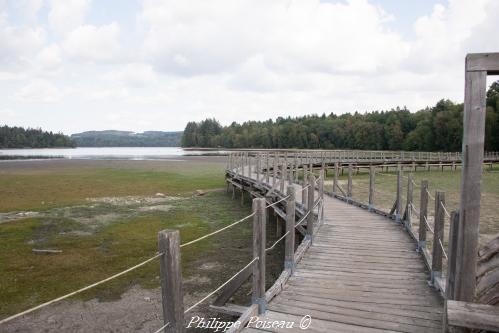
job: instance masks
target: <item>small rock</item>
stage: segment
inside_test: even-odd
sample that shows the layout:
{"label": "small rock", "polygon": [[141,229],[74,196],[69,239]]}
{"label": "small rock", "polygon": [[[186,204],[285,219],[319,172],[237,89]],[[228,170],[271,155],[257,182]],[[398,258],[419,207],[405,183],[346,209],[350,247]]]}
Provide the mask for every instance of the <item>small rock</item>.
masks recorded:
{"label": "small rock", "polygon": [[154,195],[157,197],[165,198],[167,196],[165,195],[166,194],[160,193],[159,192]]}
{"label": "small rock", "polygon": [[144,297],[144,300],[148,302],[152,301],[151,300],[151,298],[149,297]]}
{"label": "small rock", "polygon": [[202,196],[206,194],[206,192],[202,190],[196,190],[194,193],[195,196]]}

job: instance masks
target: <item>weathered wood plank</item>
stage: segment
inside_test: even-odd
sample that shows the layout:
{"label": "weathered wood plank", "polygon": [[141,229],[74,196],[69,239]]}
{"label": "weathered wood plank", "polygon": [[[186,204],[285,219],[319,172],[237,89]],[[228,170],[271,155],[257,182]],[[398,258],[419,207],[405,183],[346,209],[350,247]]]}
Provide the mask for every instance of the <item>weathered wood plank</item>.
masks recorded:
{"label": "weathered wood plank", "polygon": [[447,319],[450,326],[466,327],[476,329],[481,329],[495,332],[499,331],[499,307],[495,306],[455,301],[447,301]]}

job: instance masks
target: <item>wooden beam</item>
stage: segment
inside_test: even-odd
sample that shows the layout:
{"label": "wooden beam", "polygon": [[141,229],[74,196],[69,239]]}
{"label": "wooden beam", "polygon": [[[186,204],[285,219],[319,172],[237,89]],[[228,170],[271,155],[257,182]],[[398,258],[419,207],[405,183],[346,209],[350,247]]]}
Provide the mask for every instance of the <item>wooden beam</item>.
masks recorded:
{"label": "wooden beam", "polygon": [[483,71],[490,75],[499,75],[499,53],[475,53],[466,55],[466,71],[470,72],[471,71]]}
{"label": "wooden beam", "polygon": [[495,306],[454,301],[447,301],[447,311],[448,325],[453,326],[464,327],[495,332],[499,331],[499,307]]}
{"label": "wooden beam", "polygon": [[252,303],[258,305],[258,313],[260,314],[266,312],[265,291],[265,261],[266,253],[265,255],[266,237],[266,212],[265,208],[266,202],[264,198],[255,198],[253,201],[253,211],[255,214],[253,218],[253,258],[258,258],[257,262],[253,265],[252,301]]}

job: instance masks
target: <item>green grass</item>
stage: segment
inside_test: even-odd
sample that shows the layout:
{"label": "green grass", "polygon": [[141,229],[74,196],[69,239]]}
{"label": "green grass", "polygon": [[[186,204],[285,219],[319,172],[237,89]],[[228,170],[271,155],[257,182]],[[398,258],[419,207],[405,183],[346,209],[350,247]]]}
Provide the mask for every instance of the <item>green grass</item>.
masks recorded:
{"label": "green grass", "polygon": [[[68,215],[58,212],[48,214],[44,217],[26,218],[0,224],[0,318],[16,313],[100,280],[136,264],[154,255],[157,250],[157,232],[164,229],[179,229],[183,243],[228,224],[250,213],[250,203],[241,206],[222,191],[214,191],[200,197],[191,197],[192,192],[197,189],[214,189],[224,186],[223,163],[204,163],[200,161],[154,164],[125,162],[107,167],[100,167],[103,163],[96,163],[96,167],[80,167],[76,164],[62,167],[56,162],[45,168],[24,167],[0,170],[0,211],[37,210],[44,213],[54,212],[53,207],[70,207]],[[251,259],[251,223],[244,223],[222,233],[182,249],[182,265],[186,292],[204,292],[212,289],[246,264]],[[73,297],[77,300],[95,298],[105,301],[116,299],[131,286],[139,285],[145,288],[159,288],[159,261],[155,260],[131,273]],[[103,204],[97,205],[88,202],[86,198],[111,196],[115,197],[135,195],[152,196],[157,192],[184,197],[167,203],[173,207],[168,211],[137,211],[135,206],[123,207]],[[91,219],[99,214],[118,213],[122,216],[128,211],[132,212],[126,216],[108,223],[95,224],[91,227],[78,221],[77,217],[86,216]],[[63,250],[61,254],[41,255],[32,253],[33,248],[56,249]],[[215,263],[212,269],[198,269],[205,263]],[[200,275],[206,276],[201,282],[189,278]],[[74,235],[74,231],[87,233]]]}
{"label": "green grass", "polygon": [[[0,284],[0,316],[4,317],[77,289],[114,274],[154,255],[157,250],[157,232],[164,229],[180,229],[182,243],[194,239],[206,233],[217,229],[249,213],[249,206],[239,207],[225,193],[213,192],[205,196],[183,200],[174,205],[172,210],[162,213],[155,213],[120,221],[103,227],[94,234],[87,236],[72,236],[60,233],[64,231],[79,230],[81,226],[65,218],[48,220],[33,218],[0,224],[0,273],[2,277]],[[182,249],[183,275],[187,278],[196,273],[201,261],[225,261],[237,259],[242,262],[250,258],[251,229],[249,224],[239,226],[215,237],[192,245]],[[102,300],[110,300],[118,298],[128,287],[137,284],[147,288],[157,288],[159,284],[159,261],[154,261],[138,270],[77,296],[76,299],[87,299],[95,297]],[[36,247],[61,249],[63,253],[51,255],[36,255],[31,251],[34,246],[30,243],[34,239],[42,240]],[[223,244],[229,238],[234,245]],[[246,250],[235,253],[241,247]]]}
{"label": "green grass", "polygon": [[53,207],[72,205],[84,202],[85,198],[94,197],[136,195],[153,195],[158,192],[164,193],[168,195],[190,195],[194,189],[210,189],[223,186],[223,166],[217,164],[199,163],[191,162],[195,166],[183,164],[184,168],[176,166],[169,169],[161,169],[143,170],[139,168],[108,168],[104,167],[92,168],[80,168],[76,167],[45,169],[32,169],[19,171],[11,170],[0,172],[0,212],[6,212],[16,210],[42,210]]}

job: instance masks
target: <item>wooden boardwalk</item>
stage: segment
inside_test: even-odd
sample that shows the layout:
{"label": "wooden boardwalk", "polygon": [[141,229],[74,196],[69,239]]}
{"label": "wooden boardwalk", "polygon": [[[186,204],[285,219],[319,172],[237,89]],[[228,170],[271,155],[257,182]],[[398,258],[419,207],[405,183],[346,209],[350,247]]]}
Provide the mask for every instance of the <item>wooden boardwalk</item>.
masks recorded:
{"label": "wooden boardwalk", "polygon": [[[324,221],[314,232],[313,242],[297,265],[294,274],[287,280],[280,293],[267,304],[267,312],[259,318],[268,321],[295,321],[294,328],[245,328],[242,332],[304,332],[298,325],[304,315],[311,315],[311,325],[306,332],[442,332],[443,298],[428,284],[429,273],[420,254],[416,252],[417,244],[404,229],[402,225],[390,219],[325,195],[324,200]],[[297,200],[301,199],[300,186],[295,184],[297,191]],[[254,179],[257,175],[252,174],[250,178]]]}

